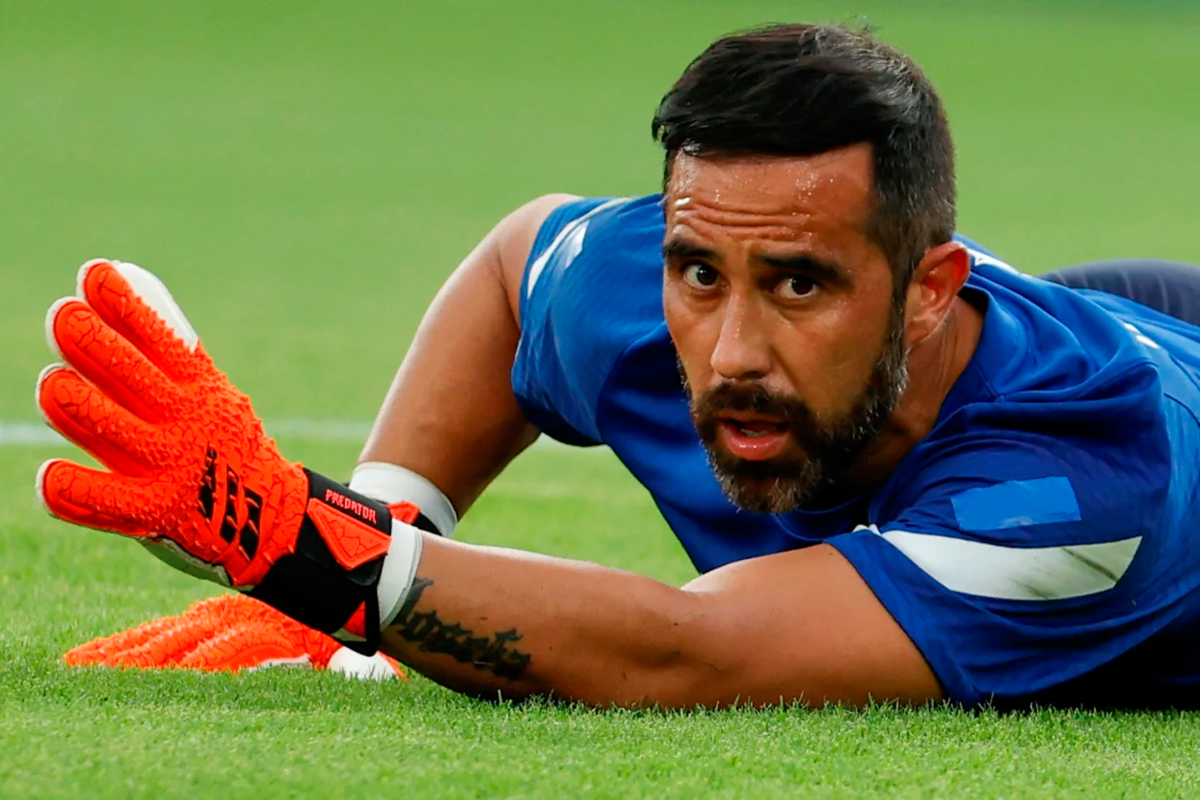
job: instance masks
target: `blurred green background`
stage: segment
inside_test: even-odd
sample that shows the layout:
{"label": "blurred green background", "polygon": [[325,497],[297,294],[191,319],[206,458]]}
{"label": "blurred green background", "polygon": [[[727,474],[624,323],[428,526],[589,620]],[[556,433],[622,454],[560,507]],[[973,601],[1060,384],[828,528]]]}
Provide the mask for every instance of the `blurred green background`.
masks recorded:
{"label": "blurred green background", "polygon": [[[627,195],[655,191],[661,164],[648,127],[656,102],[691,58],[720,33],[767,21],[826,20],[870,23],[924,66],[945,97],[960,152],[960,230],[1029,272],[1097,258],[1146,255],[1200,262],[1200,5],[1194,2],[950,2],[799,2],[715,0],[349,2],[0,0],[0,424],[35,421],[33,378],[49,358],[41,332],[46,307],[73,289],[76,266],[97,255],[136,261],[164,277],[215,357],[268,421],[346,421],[351,434],[334,443],[281,433],[283,452],[331,475],[347,475],[358,449],[354,433],[371,419],[428,301],[449,272],[495,222],[526,199],[548,192]],[[1188,715],[1099,715],[1067,711],[1011,717],[936,709],[671,715],[596,713],[548,705],[497,708],[461,698],[418,678],[408,685],[348,686],[334,676],[275,673],[236,677],[69,670],[55,661],[72,644],[181,609],[216,590],[167,570],[127,542],[58,525],[35,508],[30,491],[38,462],[67,449],[39,442],[13,446],[0,435],[0,797],[187,797],[361,796],[384,787],[403,797],[774,797],[1200,796],[1200,720]],[[645,494],[609,456],[540,447],[514,464],[463,523],[461,537],[595,560],[680,583],[693,572]]]}
{"label": "blurred green background", "polygon": [[[288,2],[23,2],[0,0],[0,337],[0,386],[27,386],[44,360],[39,323],[49,301],[72,290],[75,266],[100,255],[139,262],[166,278],[218,360],[268,417],[370,419],[429,297],[462,256],[508,210],[541,193],[634,194],[656,190],[660,157],[649,136],[649,121],[658,100],[692,56],[720,33],[768,20],[866,21],[922,63],[944,95],[960,151],[961,230],[1028,271],[1094,258],[1144,255],[1200,261],[1197,243],[1200,122],[1200,8],[1185,2],[736,2],[732,0],[612,0],[608,2]],[[31,419],[29,392],[0,392],[0,419]]]}

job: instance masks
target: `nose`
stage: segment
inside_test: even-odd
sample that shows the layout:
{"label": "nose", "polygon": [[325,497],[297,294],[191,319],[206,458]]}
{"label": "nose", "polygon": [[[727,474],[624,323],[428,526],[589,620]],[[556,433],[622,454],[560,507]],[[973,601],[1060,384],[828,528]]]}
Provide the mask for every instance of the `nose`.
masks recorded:
{"label": "nose", "polygon": [[753,304],[735,296],[730,296],[726,304],[717,341],[711,356],[710,365],[715,373],[725,380],[751,380],[763,378],[770,371],[771,361],[770,349],[761,319]]}

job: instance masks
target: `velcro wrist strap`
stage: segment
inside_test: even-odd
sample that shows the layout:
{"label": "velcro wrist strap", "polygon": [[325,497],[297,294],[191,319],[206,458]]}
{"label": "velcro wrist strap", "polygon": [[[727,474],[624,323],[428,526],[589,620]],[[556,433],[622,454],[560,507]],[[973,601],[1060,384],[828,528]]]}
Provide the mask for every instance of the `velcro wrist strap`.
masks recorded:
{"label": "velcro wrist strap", "polygon": [[376,588],[390,543],[392,519],[387,506],[307,469],[309,496],[305,516],[292,553],[280,558],[250,595],[315,629],[331,634],[348,627],[361,610],[364,642],[344,642],[359,652],[372,653],[378,648],[380,611]]}

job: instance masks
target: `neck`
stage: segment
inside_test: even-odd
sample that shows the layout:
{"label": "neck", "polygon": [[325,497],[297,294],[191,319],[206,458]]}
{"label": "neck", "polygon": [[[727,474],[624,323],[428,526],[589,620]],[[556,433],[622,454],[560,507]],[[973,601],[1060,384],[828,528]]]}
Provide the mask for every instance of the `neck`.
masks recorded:
{"label": "neck", "polygon": [[960,296],[956,298],[941,326],[932,334],[913,346],[908,359],[909,382],[900,401],[875,439],[862,454],[846,480],[846,488],[859,494],[881,484],[905,456],[914,447],[933,429],[945,399],[974,354],[982,331],[983,314]]}

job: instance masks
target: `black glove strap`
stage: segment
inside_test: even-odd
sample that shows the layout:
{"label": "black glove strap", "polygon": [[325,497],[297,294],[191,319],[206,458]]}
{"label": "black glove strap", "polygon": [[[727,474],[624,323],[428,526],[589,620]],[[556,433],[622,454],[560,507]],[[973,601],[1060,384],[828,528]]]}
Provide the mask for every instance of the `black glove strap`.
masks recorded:
{"label": "black glove strap", "polygon": [[[380,556],[349,570],[338,563],[313,521],[306,516],[298,535],[294,552],[279,559],[249,595],[270,605],[300,622],[325,633],[332,634],[342,629],[360,606],[365,606],[365,623],[366,641],[342,641],[346,646],[365,654],[373,654],[378,648],[380,632],[377,588],[384,556]],[[345,514],[350,514],[390,537],[392,518],[386,505],[350,490],[345,486],[306,469],[309,480],[309,496]]]}
{"label": "black glove strap", "polygon": [[445,536],[424,513],[418,511],[417,516],[411,524],[415,527],[423,531],[440,536]]}

